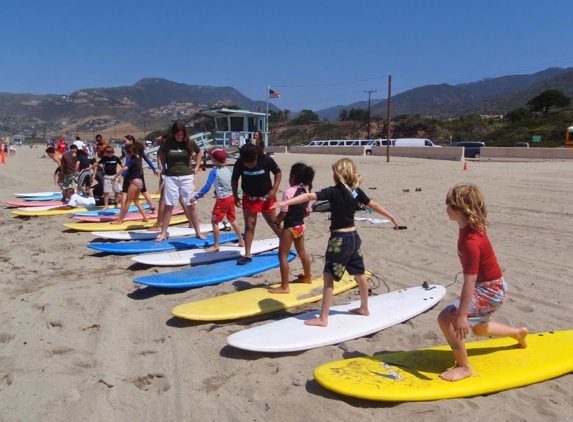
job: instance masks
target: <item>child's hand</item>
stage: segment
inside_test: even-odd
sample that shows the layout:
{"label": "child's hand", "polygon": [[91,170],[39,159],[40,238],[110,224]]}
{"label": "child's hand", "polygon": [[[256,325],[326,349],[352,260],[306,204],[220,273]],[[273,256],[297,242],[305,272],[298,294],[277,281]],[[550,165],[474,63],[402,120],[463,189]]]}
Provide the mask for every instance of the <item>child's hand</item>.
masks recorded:
{"label": "child's hand", "polygon": [[276,201],[271,207],[271,209],[276,209],[281,207],[284,206],[284,201]]}
{"label": "child's hand", "polygon": [[456,335],[459,340],[464,340],[469,332],[469,324],[466,316],[459,316],[454,319],[453,324],[453,328]]}

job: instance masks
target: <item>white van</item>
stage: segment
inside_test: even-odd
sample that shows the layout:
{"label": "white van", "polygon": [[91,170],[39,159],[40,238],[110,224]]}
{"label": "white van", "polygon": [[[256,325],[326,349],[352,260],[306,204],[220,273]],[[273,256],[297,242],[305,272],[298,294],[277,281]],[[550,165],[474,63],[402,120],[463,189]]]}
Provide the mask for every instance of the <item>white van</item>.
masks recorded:
{"label": "white van", "polygon": [[312,141],[306,146],[310,147],[314,147],[333,146],[338,146],[340,141],[336,140],[337,141],[328,141],[322,140],[320,141]]}
{"label": "white van", "polygon": [[394,146],[399,147],[439,147],[439,145],[434,144],[430,139],[408,138],[395,139]]}
{"label": "white van", "polygon": [[[376,140],[370,140],[366,146],[365,149],[365,154],[368,155],[372,155],[372,147],[377,146],[381,146],[385,147],[389,144],[388,143],[387,139],[380,139]],[[395,140],[396,139],[391,139],[390,142],[390,146],[394,146]]]}

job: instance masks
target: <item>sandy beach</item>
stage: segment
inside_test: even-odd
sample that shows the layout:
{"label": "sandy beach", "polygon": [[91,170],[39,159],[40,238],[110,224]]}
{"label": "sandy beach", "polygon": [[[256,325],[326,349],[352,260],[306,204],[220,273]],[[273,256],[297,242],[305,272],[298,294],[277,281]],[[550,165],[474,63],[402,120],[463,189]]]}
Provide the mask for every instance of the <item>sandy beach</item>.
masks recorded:
{"label": "sandy beach", "polygon": [[[333,360],[392,351],[404,351],[446,344],[435,319],[441,309],[459,294],[462,285],[460,276],[437,307],[407,322],[366,337],[312,350],[279,355],[247,352],[226,345],[227,336],[240,330],[320,307],[320,302],[269,315],[223,323],[202,323],[172,318],[170,311],[175,305],[220,295],[251,286],[279,283],[279,268],[258,275],[214,286],[175,291],[159,290],[134,284],[133,277],[174,270],[136,265],[129,257],[100,254],[85,247],[94,237],[88,233],[67,231],[63,226],[69,216],[18,218],[3,204],[0,234],[0,421],[332,421],[449,421],[560,421],[573,420],[573,374],[530,386],[472,398],[413,403],[370,402],[341,396],[322,388],[313,378],[313,369]],[[385,282],[372,287],[377,294],[427,283],[450,286],[461,267],[456,251],[458,226],[447,218],[444,202],[446,191],[457,182],[475,182],[485,194],[490,224],[488,234],[509,286],[508,300],[494,316],[501,323],[528,327],[531,333],[571,329],[573,262],[573,162],[469,162],[467,171],[460,162],[431,160],[366,156],[353,158],[363,178],[362,189],[391,212],[409,229],[395,232],[389,224],[357,223],[367,268]],[[44,156],[44,146],[31,149],[23,146],[0,167],[0,200],[13,200],[13,193],[57,190],[52,179],[55,163]],[[274,154],[283,172],[281,191],[287,188],[290,165],[299,161],[312,165],[316,172],[314,190],[333,184],[331,166],[340,156],[324,155]],[[329,224],[326,214],[315,213],[307,219],[306,250],[315,257],[312,265],[313,277],[321,276]],[[210,194],[198,203],[201,223],[209,222],[213,201]],[[272,232],[260,217],[255,238],[272,237]],[[334,304],[357,299],[357,288],[334,298]],[[156,191],[157,179],[149,172],[145,173],[150,192]],[[301,262],[295,259],[290,266],[293,274],[301,273]],[[199,189],[207,179],[207,171],[195,177]]]}

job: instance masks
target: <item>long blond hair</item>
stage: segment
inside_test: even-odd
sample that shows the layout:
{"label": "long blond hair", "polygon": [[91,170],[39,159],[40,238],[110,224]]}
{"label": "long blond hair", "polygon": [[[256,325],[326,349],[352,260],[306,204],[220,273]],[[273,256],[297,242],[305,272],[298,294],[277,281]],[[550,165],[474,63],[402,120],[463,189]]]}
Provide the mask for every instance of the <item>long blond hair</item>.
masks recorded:
{"label": "long blond hair", "polygon": [[356,167],[352,160],[344,158],[339,160],[332,165],[332,169],[334,174],[334,178],[335,182],[343,184],[347,188],[350,193],[360,185],[361,181],[361,177],[358,175]]}
{"label": "long blond hair", "polygon": [[487,210],[484,198],[481,192],[477,186],[472,184],[461,184],[453,187],[449,190],[446,196],[446,205],[448,205],[455,211],[462,212],[468,220],[468,224],[473,228],[485,232],[486,227],[488,227],[487,216]]}

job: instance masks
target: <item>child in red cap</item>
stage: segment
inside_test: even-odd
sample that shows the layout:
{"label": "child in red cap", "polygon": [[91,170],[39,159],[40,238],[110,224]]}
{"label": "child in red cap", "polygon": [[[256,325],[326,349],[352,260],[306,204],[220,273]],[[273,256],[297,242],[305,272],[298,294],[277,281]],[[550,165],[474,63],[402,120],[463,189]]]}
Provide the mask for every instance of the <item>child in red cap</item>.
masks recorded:
{"label": "child in red cap", "polygon": [[236,221],[235,206],[231,182],[232,173],[226,166],[227,153],[222,149],[216,149],[211,152],[211,159],[214,166],[209,175],[206,183],[192,200],[195,201],[208,193],[212,185],[215,184],[216,201],[212,213],[212,223],[214,239],[214,245],[205,250],[209,252],[215,252],[219,250],[220,246],[219,240],[220,236],[219,224],[226,217],[236,234],[239,240],[239,245],[243,247],[245,246],[241,233],[240,227]]}

